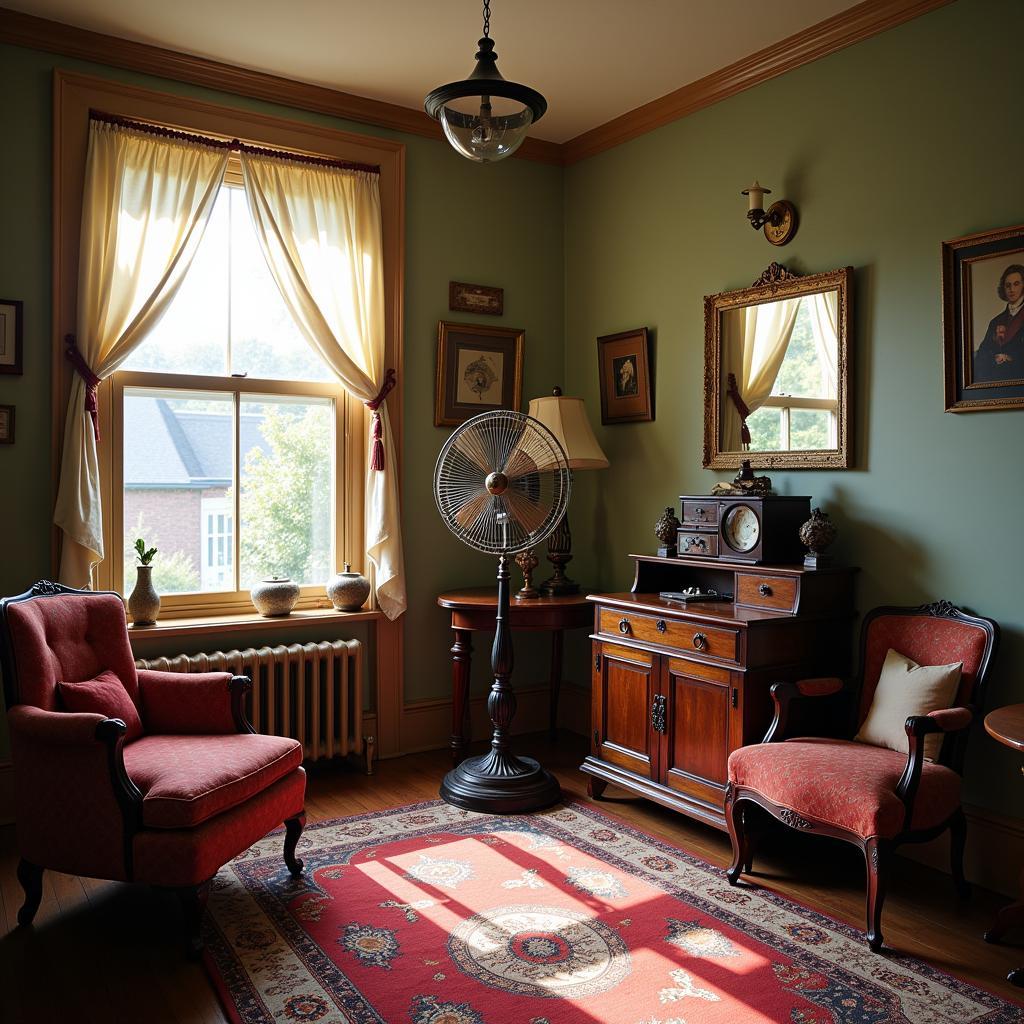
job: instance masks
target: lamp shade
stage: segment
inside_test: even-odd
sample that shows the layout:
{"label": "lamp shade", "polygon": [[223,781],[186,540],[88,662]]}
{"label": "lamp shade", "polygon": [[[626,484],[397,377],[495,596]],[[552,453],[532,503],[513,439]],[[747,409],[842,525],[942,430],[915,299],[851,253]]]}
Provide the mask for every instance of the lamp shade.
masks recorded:
{"label": "lamp shade", "polygon": [[528,415],[540,421],[557,439],[566,453],[568,464],[571,469],[603,469],[609,467],[609,462],[593,434],[582,399],[562,396],[558,388],[554,395],[531,399],[528,409]]}

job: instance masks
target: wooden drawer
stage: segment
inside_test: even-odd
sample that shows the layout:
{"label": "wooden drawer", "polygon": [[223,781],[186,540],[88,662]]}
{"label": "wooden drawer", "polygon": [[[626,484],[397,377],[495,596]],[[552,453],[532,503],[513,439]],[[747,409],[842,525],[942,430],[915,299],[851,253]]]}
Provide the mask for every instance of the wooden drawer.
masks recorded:
{"label": "wooden drawer", "polygon": [[603,608],[600,614],[600,632],[607,635],[635,639],[668,647],[690,654],[695,653],[736,662],[738,654],[738,635],[736,631],[694,623]]}
{"label": "wooden drawer", "polygon": [[718,522],[719,505],[717,500],[710,498],[706,500],[691,500],[683,501],[682,506],[683,516],[682,521],[685,526],[702,526],[706,527],[717,526]]}
{"label": "wooden drawer", "polygon": [[795,609],[798,585],[795,579],[788,577],[778,577],[739,573],[737,577],[736,595],[735,600],[737,604],[786,611],[791,611]]}
{"label": "wooden drawer", "polygon": [[677,533],[677,540],[678,556],[683,557],[687,556],[696,557],[716,557],[718,553],[718,544],[719,538],[717,532],[701,532],[690,530],[680,529]]}

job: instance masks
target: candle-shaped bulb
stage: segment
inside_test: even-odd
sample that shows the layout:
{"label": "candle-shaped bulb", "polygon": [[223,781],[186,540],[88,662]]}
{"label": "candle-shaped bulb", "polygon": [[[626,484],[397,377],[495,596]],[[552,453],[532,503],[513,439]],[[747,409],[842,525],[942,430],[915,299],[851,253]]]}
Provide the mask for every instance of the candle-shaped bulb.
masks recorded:
{"label": "candle-shaped bulb", "polygon": [[740,193],[749,197],[749,211],[758,211],[763,210],[763,195],[770,194],[771,190],[763,187],[756,180],[752,185]]}

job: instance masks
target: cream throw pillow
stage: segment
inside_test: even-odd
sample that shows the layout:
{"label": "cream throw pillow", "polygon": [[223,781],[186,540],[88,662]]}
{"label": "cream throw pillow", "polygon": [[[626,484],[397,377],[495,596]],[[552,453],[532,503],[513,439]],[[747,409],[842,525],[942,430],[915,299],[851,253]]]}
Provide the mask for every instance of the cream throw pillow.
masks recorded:
{"label": "cream throw pillow", "polygon": [[[960,681],[962,663],[933,666],[921,666],[890,648],[886,656],[868,714],[854,740],[903,752],[909,753],[909,741],[905,729],[906,718],[952,707]],[[943,738],[942,733],[925,736],[924,751],[926,759],[933,760],[939,755]]]}

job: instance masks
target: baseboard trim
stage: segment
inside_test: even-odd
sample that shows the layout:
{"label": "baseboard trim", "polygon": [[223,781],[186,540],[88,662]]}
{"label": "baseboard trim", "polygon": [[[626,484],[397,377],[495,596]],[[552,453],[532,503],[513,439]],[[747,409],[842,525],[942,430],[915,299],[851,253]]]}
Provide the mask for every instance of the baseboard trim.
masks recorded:
{"label": "baseboard trim", "polygon": [[14,808],[14,777],[13,764],[9,762],[0,762],[0,825],[8,825],[13,823],[15,819]]}

